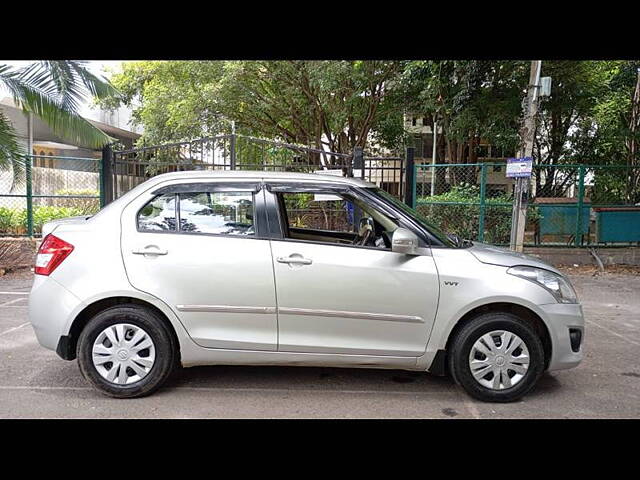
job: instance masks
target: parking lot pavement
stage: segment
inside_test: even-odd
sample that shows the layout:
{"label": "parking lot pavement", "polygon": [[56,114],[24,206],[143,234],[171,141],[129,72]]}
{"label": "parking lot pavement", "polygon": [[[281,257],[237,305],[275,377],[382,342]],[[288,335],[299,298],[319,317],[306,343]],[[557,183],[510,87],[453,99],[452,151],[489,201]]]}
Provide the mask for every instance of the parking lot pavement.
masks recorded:
{"label": "parking lot pavement", "polygon": [[472,400],[449,378],[437,377],[424,373],[382,370],[288,367],[195,367],[178,371],[165,387],[150,397],[131,400],[116,400],[105,397],[96,392],[84,381],[75,362],[63,361],[53,352],[39,346],[27,318],[27,295],[32,279],[31,272],[23,271],[0,277],[0,418],[374,418],[640,418],[640,362],[637,355],[640,345],[640,277],[636,274],[570,274],[584,308],[587,321],[585,359],[577,369],[545,374],[532,392],[520,402],[509,404],[488,404]]}

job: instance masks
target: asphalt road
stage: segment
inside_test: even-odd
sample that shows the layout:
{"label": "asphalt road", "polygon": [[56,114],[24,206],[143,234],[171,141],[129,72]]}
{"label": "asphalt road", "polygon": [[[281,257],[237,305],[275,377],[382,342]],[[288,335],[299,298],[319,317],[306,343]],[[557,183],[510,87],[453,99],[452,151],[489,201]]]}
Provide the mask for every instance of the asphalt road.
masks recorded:
{"label": "asphalt road", "polygon": [[150,397],[131,400],[116,400],[105,397],[95,391],[84,381],[75,362],[63,361],[53,352],[39,346],[27,318],[27,295],[32,279],[31,272],[17,272],[0,278],[0,418],[640,418],[640,276],[636,274],[570,274],[585,310],[587,324],[586,339],[586,360],[576,369],[545,374],[533,391],[520,402],[509,404],[489,404],[471,400],[451,379],[405,371],[290,367],[195,367],[178,371],[165,387]]}

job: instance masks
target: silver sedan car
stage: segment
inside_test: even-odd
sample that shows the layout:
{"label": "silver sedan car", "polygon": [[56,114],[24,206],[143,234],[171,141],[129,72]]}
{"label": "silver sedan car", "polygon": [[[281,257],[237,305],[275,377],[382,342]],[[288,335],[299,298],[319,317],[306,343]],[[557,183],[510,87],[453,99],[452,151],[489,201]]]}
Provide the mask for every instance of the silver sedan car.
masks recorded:
{"label": "silver sedan car", "polygon": [[535,258],[446,235],[410,208],[374,185],[355,179],[313,174],[191,171],[159,175],[139,185],[91,217],[77,217],[46,223],[36,260],[35,277],[29,300],[29,317],[40,343],[68,361],[77,358],[82,375],[100,391],[115,398],[141,397],[159,388],[177,365],[296,365],[401,369],[451,375],[471,396],[486,401],[511,402],[528,393],[545,370],[569,369],[579,364],[583,355],[584,322],[582,310],[571,284],[557,269]]}

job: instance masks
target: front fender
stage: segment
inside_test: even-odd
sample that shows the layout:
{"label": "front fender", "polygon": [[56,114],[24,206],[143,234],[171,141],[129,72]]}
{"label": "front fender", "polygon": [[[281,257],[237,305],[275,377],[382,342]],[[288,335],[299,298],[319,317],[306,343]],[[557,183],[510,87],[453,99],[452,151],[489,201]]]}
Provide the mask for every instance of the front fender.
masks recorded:
{"label": "front fender", "polygon": [[549,318],[542,305],[557,303],[556,299],[542,287],[529,281],[506,273],[508,267],[482,263],[467,251],[459,249],[432,249],[440,277],[440,299],[435,321],[423,356],[418,359],[419,366],[429,368],[437,351],[445,349],[449,336],[456,325],[466,314],[479,307],[497,303],[505,303],[520,306],[532,311],[542,319],[549,330]]}

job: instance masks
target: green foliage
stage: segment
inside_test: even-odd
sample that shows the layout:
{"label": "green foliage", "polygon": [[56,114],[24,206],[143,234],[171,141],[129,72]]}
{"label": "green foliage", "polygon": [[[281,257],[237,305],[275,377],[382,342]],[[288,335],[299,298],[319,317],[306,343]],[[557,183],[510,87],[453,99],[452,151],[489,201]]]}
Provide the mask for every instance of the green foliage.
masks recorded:
{"label": "green foliage", "polygon": [[72,189],[69,188],[65,189],[60,189],[55,191],[55,195],[68,195],[89,196],[98,196],[99,192],[94,189]]}
{"label": "green foliage", "polygon": [[18,141],[15,131],[6,116],[0,110],[0,171],[5,171],[12,170],[13,174],[13,184],[18,184],[24,181],[24,150]]}
{"label": "green foliage", "polygon": [[[123,92],[123,103],[134,105],[134,120],[145,127],[143,142],[158,143],[190,139],[230,131],[230,121],[235,121],[238,132],[258,136],[319,147],[323,145],[332,151],[349,152],[356,146],[364,146],[382,118],[380,112],[397,115],[399,110],[383,102],[392,79],[399,73],[401,62],[373,61],[174,61],[158,62],[145,61],[124,64],[122,73],[112,78],[113,84]],[[102,105],[114,107],[120,103],[109,100]]]}
{"label": "green foliage", "polygon": [[122,72],[111,77],[112,84],[123,94],[121,98],[110,97],[99,103],[105,108],[116,108],[122,103],[134,106],[132,114],[134,122],[145,127],[141,142],[156,144],[204,137],[228,131],[229,125],[221,119],[218,95],[219,83],[223,73],[223,61],[140,61],[124,63]]}
{"label": "green foliage", "polygon": [[78,215],[91,215],[98,211],[100,207],[99,193],[97,190],[89,189],[60,189],[55,192],[55,195],[59,195],[94,197],[92,198],[57,198],[56,201],[57,205],[61,207],[69,207],[79,211]]}
{"label": "green foliage", "polygon": [[[66,206],[33,206],[33,218],[34,232],[37,233],[41,232],[43,224],[52,220],[76,216],[88,215],[97,212],[99,206],[91,208],[81,208]],[[0,207],[0,234],[11,235],[23,235],[27,233],[27,210],[23,208],[14,208]]]}
{"label": "green foliage", "polygon": [[[448,192],[438,195],[417,198],[417,210],[431,222],[447,232],[458,234],[461,238],[474,240],[478,238],[480,211],[480,186],[463,183],[451,188]],[[512,199],[511,195],[503,194],[485,199],[485,230],[484,241],[493,244],[504,244],[509,243],[511,225]],[[538,209],[531,205],[527,214],[528,221],[533,222],[537,221],[540,217]]]}
{"label": "green foliage", "polygon": [[[543,75],[552,76],[552,89],[550,97],[542,99],[534,152],[534,157],[540,165],[576,164],[611,165],[640,164],[640,158],[636,152],[636,159],[630,159],[628,147],[633,137],[640,143],[640,131],[633,134],[629,128],[632,105],[632,97],[637,77],[636,71],[640,66],[639,61],[543,61]],[[626,198],[629,203],[640,200],[639,176],[632,176],[623,188],[625,175],[631,172],[614,170],[609,172],[599,172],[597,190],[599,195],[613,195]],[[543,196],[560,196],[566,194],[566,187],[556,180],[552,169],[548,167],[546,178],[536,177],[536,190]]]}
{"label": "green foliage", "polygon": [[0,207],[0,234],[13,233],[18,233],[14,231],[20,223],[20,221],[17,215],[19,210],[5,207]]}
{"label": "green foliage", "polygon": [[44,120],[55,134],[68,141],[91,148],[100,148],[110,141],[109,137],[78,114],[81,102],[84,98],[92,96],[98,99],[118,96],[118,92],[106,80],[98,78],[85,69],[84,62],[74,61],[43,61],[33,63],[18,69],[13,69],[6,65],[0,65],[0,83],[9,90],[15,101],[25,112],[30,112]]}
{"label": "green foliage", "polygon": [[[75,61],[42,61],[32,63],[22,68],[15,69],[0,63],[0,85],[8,90],[16,103],[26,112],[30,112],[44,121],[57,136],[71,143],[92,148],[100,148],[112,139],[78,114],[83,99],[90,96],[99,99],[118,97],[118,92],[106,80],[96,77],[86,69],[83,62]],[[24,178],[24,158],[25,152],[18,142],[13,127],[6,117],[0,113],[0,171],[13,170],[14,183],[21,183]]]}
{"label": "green foliage", "polygon": [[399,83],[399,88],[405,101],[405,108],[409,111],[433,116],[442,128],[451,163],[465,163],[474,152],[474,148],[464,149],[458,148],[459,144],[485,139],[492,144],[510,151],[515,150],[518,142],[518,130],[523,90],[526,86],[528,69],[528,62],[518,61],[443,61],[416,61],[408,62]]}
{"label": "green foliage", "polygon": [[[523,100],[529,80],[530,62],[523,60],[439,60],[429,61],[149,61],[124,63],[123,72],[111,78],[123,98],[109,97],[102,101],[102,106],[132,105],[134,121],[144,126],[145,132],[141,142],[156,144],[190,139],[230,132],[230,121],[235,122],[238,133],[316,146],[339,152],[351,152],[354,146],[364,146],[370,154],[380,154],[382,147],[398,151],[409,142],[411,135],[404,127],[403,114],[408,113],[435,118],[443,132],[439,137],[439,158],[450,163],[475,163],[480,139],[502,150],[497,157],[514,155],[518,149]],[[552,76],[552,96],[541,98],[534,151],[535,162],[543,166],[569,163],[610,164],[640,163],[638,149],[631,160],[632,140],[640,144],[640,127],[631,132],[630,121],[638,61],[546,61],[542,62],[542,76]],[[553,175],[536,177],[536,190],[549,197],[565,194]],[[640,176],[629,181],[629,190],[640,189]],[[249,164],[262,153],[247,151]],[[637,198],[632,190],[626,194],[628,199]]]}

